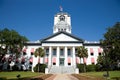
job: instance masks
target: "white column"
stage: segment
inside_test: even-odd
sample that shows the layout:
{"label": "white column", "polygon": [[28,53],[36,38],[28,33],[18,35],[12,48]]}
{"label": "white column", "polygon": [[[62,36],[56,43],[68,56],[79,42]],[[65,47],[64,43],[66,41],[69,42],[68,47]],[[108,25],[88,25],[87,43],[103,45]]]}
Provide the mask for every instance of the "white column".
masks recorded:
{"label": "white column", "polygon": [[59,66],[59,58],[60,54],[59,56],[60,51],[60,47],[58,45],[57,49],[57,53],[56,62],[56,66]]}
{"label": "white column", "polygon": [[49,57],[48,62],[48,66],[49,66],[53,65],[51,63],[51,59],[52,51],[52,47],[49,47],[49,55],[48,59]]}
{"label": "white column", "polygon": [[68,66],[68,62],[67,58],[68,60],[67,55],[68,57],[67,51],[67,47],[65,45],[65,49],[64,53],[65,51],[64,55],[65,53],[65,58],[64,65],[67,66]]}
{"label": "white column", "polygon": [[76,56],[75,51],[75,47],[72,48],[73,58],[73,66],[76,67]]}

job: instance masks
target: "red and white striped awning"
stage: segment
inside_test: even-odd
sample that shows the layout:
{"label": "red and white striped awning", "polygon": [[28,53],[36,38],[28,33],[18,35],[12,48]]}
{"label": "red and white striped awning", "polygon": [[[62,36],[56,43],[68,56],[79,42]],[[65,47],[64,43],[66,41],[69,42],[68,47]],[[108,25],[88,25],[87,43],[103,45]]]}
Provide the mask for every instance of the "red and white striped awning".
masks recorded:
{"label": "red and white striped awning", "polygon": [[56,57],[53,57],[52,60],[53,63],[56,63]]}
{"label": "red and white striped awning", "polygon": [[84,63],[88,62],[87,61],[87,58],[84,58]]}
{"label": "red and white striped awning", "polygon": [[25,58],[23,56],[21,60],[23,61],[21,62],[25,62]]}
{"label": "red and white striped awning", "polygon": [[90,48],[90,53],[94,53],[93,48]]}
{"label": "red and white striped awning", "polygon": [[31,48],[31,53],[34,53],[34,48]]}
{"label": "red and white striped awning", "polygon": [[48,58],[45,58],[45,63],[48,63]]}
{"label": "red and white striped awning", "polygon": [[31,62],[33,62],[33,57],[32,57],[28,60]]}
{"label": "red and white striped awning", "polygon": [[71,59],[72,58],[68,57],[68,63],[71,63]]}
{"label": "red and white striped awning", "polygon": [[102,49],[100,48],[98,48],[98,53],[102,53]]}
{"label": "red and white striped awning", "polygon": [[91,62],[94,63],[95,62],[94,58],[91,58]]}
{"label": "red and white striped awning", "polygon": [[80,58],[76,57],[76,62],[77,64],[80,63],[79,59]]}
{"label": "red and white striped awning", "polygon": [[19,59],[17,57],[16,62],[19,62]]}

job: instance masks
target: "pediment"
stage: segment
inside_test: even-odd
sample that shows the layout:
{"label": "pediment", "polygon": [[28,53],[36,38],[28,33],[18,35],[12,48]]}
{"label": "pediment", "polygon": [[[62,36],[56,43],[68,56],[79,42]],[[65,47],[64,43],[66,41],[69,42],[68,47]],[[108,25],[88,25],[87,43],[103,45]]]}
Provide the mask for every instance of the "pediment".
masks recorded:
{"label": "pediment", "polygon": [[48,37],[48,38],[43,39],[42,42],[83,42],[83,40],[76,37],[68,33],[64,32],[59,32],[55,34],[53,34],[53,35]]}
{"label": "pediment", "polygon": [[62,33],[60,34],[55,36],[45,41],[79,41],[74,38],[69,36]]}

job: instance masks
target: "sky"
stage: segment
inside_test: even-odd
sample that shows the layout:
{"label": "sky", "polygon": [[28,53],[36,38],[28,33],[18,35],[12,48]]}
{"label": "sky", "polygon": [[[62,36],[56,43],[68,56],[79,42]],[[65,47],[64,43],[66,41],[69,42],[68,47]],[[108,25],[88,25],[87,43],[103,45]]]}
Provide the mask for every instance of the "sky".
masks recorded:
{"label": "sky", "polygon": [[20,34],[27,37],[30,41],[34,41],[39,40],[43,38],[45,38],[53,34],[54,15],[61,11],[60,10],[59,7],[62,6],[63,10],[63,12],[67,12],[71,17],[72,30],[72,34],[84,40],[91,41],[98,41],[103,38],[103,35],[108,27],[111,27],[117,23],[115,22],[120,22],[120,0],[0,0],[0,29],[8,28],[9,29],[13,29],[17,31]]}

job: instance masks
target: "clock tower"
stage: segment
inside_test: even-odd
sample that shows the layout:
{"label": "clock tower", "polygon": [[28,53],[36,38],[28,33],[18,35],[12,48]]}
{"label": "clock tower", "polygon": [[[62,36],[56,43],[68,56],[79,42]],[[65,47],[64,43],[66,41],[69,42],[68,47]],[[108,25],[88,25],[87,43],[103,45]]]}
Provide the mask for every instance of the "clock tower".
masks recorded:
{"label": "clock tower", "polygon": [[54,24],[53,29],[53,33],[56,33],[62,31],[69,33],[71,33],[71,19],[69,14],[61,11],[62,12],[57,13],[54,17]]}

